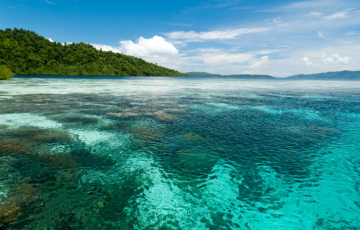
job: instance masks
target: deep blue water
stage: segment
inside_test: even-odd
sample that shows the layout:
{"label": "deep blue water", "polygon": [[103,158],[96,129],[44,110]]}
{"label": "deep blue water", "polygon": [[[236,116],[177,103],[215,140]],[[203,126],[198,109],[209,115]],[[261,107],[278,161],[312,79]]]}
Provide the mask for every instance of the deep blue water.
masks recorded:
{"label": "deep blue water", "polygon": [[11,229],[360,229],[360,81],[303,81],[184,78],[55,79],[45,78],[15,78],[9,81],[0,82],[0,228]]}

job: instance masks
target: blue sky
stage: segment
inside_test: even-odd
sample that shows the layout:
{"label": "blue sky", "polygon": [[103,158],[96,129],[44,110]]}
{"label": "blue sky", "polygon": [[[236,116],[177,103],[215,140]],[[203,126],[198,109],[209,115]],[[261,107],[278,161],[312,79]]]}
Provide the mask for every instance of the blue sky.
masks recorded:
{"label": "blue sky", "polygon": [[346,70],[360,70],[360,0],[323,0],[305,1],[277,0],[271,1],[259,0],[161,1],[133,1],[49,0],[1,0],[0,5],[0,28],[22,28],[34,31],[41,35],[58,42],[86,42],[99,49],[109,50],[139,57],[151,62],[185,72],[192,71],[202,71],[225,74],[237,74],[242,73],[267,74],[282,77],[294,74]]}

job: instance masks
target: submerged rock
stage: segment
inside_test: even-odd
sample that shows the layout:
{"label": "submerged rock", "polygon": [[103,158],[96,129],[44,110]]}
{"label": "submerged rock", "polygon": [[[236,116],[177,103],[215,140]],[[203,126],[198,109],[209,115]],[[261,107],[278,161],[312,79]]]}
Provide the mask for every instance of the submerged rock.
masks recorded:
{"label": "submerged rock", "polygon": [[0,203],[0,224],[9,223],[20,219],[18,218],[24,214],[20,212],[21,207],[17,205],[17,204],[10,201],[5,201]]}
{"label": "submerged rock", "polygon": [[38,142],[49,143],[58,143],[67,144],[72,142],[73,141],[71,135],[70,137],[69,133],[62,131],[52,131],[45,130],[47,131],[41,131],[30,137],[30,140]]}
{"label": "submerged rock", "polygon": [[180,135],[180,138],[186,141],[197,142],[201,141],[203,139],[200,135],[193,133],[189,132],[191,133],[185,133],[187,134]]}
{"label": "submerged rock", "polygon": [[114,117],[134,117],[144,115],[141,112],[141,111],[133,109],[125,109],[120,112],[116,112],[106,113],[107,116]]}
{"label": "submerged rock", "polygon": [[18,139],[15,138],[11,139],[0,141],[0,156],[8,154],[14,155],[26,153],[28,150],[27,146],[25,142],[25,141]]}
{"label": "submerged rock", "polygon": [[144,139],[149,140],[157,140],[161,138],[162,138],[163,135],[159,131],[152,128],[146,127],[130,127],[126,129],[129,132],[135,137]]}
{"label": "submerged rock", "polygon": [[157,111],[156,113],[155,111],[154,117],[158,120],[164,122],[168,122],[180,120],[179,119],[177,116],[167,113],[163,111]]}
{"label": "submerged rock", "polygon": [[39,156],[39,160],[42,162],[50,165],[56,169],[57,168],[61,168],[59,169],[66,168],[77,168],[81,165],[71,158],[71,156],[63,154],[56,154],[48,155],[42,154],[40,155]]}
{"label": "submerged rock", "polygon": [[23,216],[25,211],[24,208],[26,206],[37,198],[40,193],[37,189],[33,188],[30,184],[24,184],[19,186],[12,191],[8,194],[9,198],[6,200],[0,203],[0,224],[3,224],[13,222],[17,220],[22,216]]}

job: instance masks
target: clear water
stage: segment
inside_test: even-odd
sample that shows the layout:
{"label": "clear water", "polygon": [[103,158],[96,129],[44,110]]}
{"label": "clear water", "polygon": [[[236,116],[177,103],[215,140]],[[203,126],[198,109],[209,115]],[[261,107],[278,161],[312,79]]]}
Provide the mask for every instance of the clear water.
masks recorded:
{"label": "clear water", "polygon": [[59,79],[35,78],[29,79],[16,78],[0,83],[0,228],[7,229],[360,229],[360,81],[305,81],[180,78]]}

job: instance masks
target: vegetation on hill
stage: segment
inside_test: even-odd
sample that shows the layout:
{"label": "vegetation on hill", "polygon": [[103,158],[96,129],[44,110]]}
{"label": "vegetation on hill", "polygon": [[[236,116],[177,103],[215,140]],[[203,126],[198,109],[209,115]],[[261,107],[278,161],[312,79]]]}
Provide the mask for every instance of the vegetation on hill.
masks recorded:
{"label": "vegetation on hill", "polygon": [[90,76],[94,75],[111,76],[187,76],[185,74],[147,62],[142,59],[117,53],[96,50],[93,46],[85,43],[71,44],[62,44],[58,42],[52,42],[34,32],[15,28],[14,30],[10,29],[0,30],[0,65],[5,65],[16,74],[39,75],[81,75]]}
{"label": "vegetation on hill", "polygon": [[305,75],[303,74],[291,76],[286,79],[360,79],[360,71],[341,71],[339,72],[332,72],[313,74]]}
{"label": "vegetation on hill", "polygon": [[228,75],[212,74],[205,72],[189,72],[187,73],[189,76],[206,77],[226,77],[243,78],[274,78],[274,77],[267,75],[254,75],[246,74]]}
{"label": "vegetation on hill", "polygon": [[7,80],[14,76],[14,74],[7,66],[1,65],[0,66],[0,80]]}

